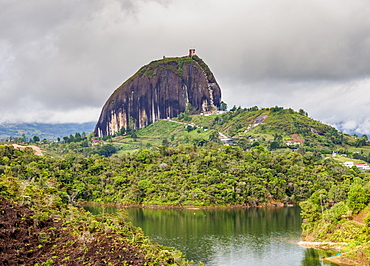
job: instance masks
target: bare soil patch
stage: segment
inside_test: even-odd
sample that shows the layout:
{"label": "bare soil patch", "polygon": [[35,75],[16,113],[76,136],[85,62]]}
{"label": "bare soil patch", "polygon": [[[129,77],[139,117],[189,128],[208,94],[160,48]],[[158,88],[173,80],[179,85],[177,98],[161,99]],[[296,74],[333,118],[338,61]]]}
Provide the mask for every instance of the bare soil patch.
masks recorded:
{"label": "bare soil patch", "polygon": [[304,143],[304,139],[301,138],[299,134],[291,134],[290,136],[294,142],[297,142],[302,144]]}
{"label": "bare soil patch", "polygon": [[27,149],[28,147],[28,149],[32,149],[33,150],[35,155],[42,156],[43,154],[41,149],[37,146],[33,145],[28,145],[26,146],[15,144],[10,145],[12,146],[16,149],[23,151]]}

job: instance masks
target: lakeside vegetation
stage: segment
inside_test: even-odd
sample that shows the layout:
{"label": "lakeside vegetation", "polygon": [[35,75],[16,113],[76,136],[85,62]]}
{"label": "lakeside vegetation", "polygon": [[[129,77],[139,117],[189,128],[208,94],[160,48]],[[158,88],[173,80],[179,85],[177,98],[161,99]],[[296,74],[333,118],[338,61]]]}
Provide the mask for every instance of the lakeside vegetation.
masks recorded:
{"label": "lakeside vegetation", "polygon": [[[46,175],[44,171],[41,177],[37,175],[29,178],[16,178],[8,169],[0,175],[0,233],[3,240],[0,244],[0,264],[5,265],[95,265],[103,263],[109,265],[188,265],[181,252],[171,247],[166,247],[150,241],[143,233],[141,229],[135,227],[130,223],[126,221],[126,214],[124,210],[114,215],[105,214],[94,216],[90,213],[67,204],[73,199],[67,194],[62,182],[53,175]],[[9,157],[15,164],[30,163],[35,163],[32,153],[28,152],[15,151],[8,147],[0,146],[3,162]]]}
{"label": "lakeside vegetation", "polygon": [[[370,182],[368,174],[363,179],[356,177],[354,179],[346,181],[333,187],[329,190],[319,190],[313,193],[309,199],[300,203],[302,210],[301,214],[303,219],[302,227],[303,231],[302,235],[304,240],[316,242],[330,243],[338,243],[337,247],[342,250],[341,255],[335,262],[347,265],[370,265],[370,247],[369,243],[370,239]],[[319,246],[325,248],[326,244]],[[332,194],[336,194],[333,200]],[[349,245],[342,245],[344,243]]]}
{"label": "lakeside vegetation", "polygon": [[[40,156],[34,155],[32,150],[20,151],[8,146],[0,145],[0,196],[13,200],[22,206],[28,206],[35,210],[41,218],[51,222],[50,217],[57,215],[77,222],[86,221],[78,234],[86,234],[88,224],[95,223],[94,218],[66,205],[87,202],[142,205],[157,205],[177,207],[190,206],[241,206],[248,207],[265,205],[271,203],[301,203],[305,240],[343,242],[351,243],[346,256],[354,257],[359,252],[365,257],[369,255],[367,243],[370,238],[369,231],[369,207],[370,174],[354,167],[348,168],[331,159],[322,160],[321,157],[310,154],[303,155],[293,152],[272,152],[260,146],[255,147],[249,151],[244,151],[238,147],[225,146],[215,143],[199,147],[194,145],[173,147],[161,146],[148,150],[143,149],[133,153],[108,157],[95,155],[85,158],[81,154],[71,153],[60,157]],[[106,223],[117,225],[113,217],[97,218],[96,222],[104,221],[100,226],[106,230]],[[176,255],[177,260],[182,256]]]}
{"label": "lakeside vegetation", "polygon": [[[1,195],[23,206],[28,205],[33,208],[33,201],[48,198],[48,202],[55,207],[42,209],[34,208],[48,219],[57,213],[74,212],[67,204],[90,202],[143,206],[155,205],[181,208],[185,206],[237,206],[250,207],[281,203],[285,204],[300,203],[303,219],[303,235],[306,240],[341,242],[350,243],[343,258],[354,259],[361,255],[364,263],[370,255],[369,246],[370,174],[355,167],[349,168],[340,164],[349,160],[359,163],[370,162],[370,147],[366,136],[350,136],[339,132],[334,128],[310,119],[304,109],[297,112],[279,107],[260,109],[256,107],[242,109],[233,107],[231,112],[215,115],[193,115],[190,106],[185,113],[172,120],[161,120],[143,129],[135,130],[125,129],[115,136],[98,139],[91,134],[77,133],[61,138],[56,142],[42,141],[36,136],[29,141],[40,146],[45,156],[35,156],[31,150],[19,151],[5,145],[0,145],[0,161]],[[223,145],[219,137],[221,133],[233,139],[227,146]],[[116,224],[107,218],[97,218],[97,222]],[[22,197],[16,199],[12,183]],[[83,214],[75,214],[86,218],[77,219],[92,221]],[[179,255],[174,255],[180,262]]]}

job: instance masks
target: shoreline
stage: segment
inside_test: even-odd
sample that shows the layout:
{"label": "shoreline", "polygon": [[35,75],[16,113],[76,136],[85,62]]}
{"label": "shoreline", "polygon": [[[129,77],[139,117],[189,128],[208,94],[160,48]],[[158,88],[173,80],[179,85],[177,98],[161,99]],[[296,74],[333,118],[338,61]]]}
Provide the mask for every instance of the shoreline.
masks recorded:
{"label": "shoreline", "polygon": [[[322,260],[345,266],[348,265],[369,265],[369,258],[361,256],[357,257],[353,257],[353,252],[349,251],[344,252],[344,248],[349,245],[349,243],[341,242],[324,242],[326,241],[320,242],[300,241],[296,244],[306,248],[323,249],[335,251],[342,254],[336,254],[329,257],[323,257]],[[359,250],[356,250],[357,254],[362,254],[358,252]]]}
{"label": "shoreline", "polygon": [[300,246],[307,248],[322,249],[333,250],[338,251],[342,251],[344,247],[348,245],[348,243],[342,242],[336,243],[338,242],[324,242],[326,241],[320,242],[303,241],[299,241],[297,244]]}
{"label": "shoreline", "polygon": [[239,205],[217,206],[203,206],[185,205],[187,206],[179,205],[137,205],[133,204],[113,203],[88,202],[77,202],[77,205],[81,207],[86,206],[103,206],[121,208],[137,208],[152,209],[185,210],[191,210],[214,209],[239,209],[262,208],[266,208],[264,207],[274,208],[293,207],[299,204],[287,204],[279,203],[275,202],[257,206]]}
{"label": "shoreline", "polygon": [[[349,244],[348,243],[342,242],[337,243],[335,242],[317,242],[303,241],[299,241],[297,244],[303,247],[307,248],[322,249],[335,251],[340,252],[342,252],[344,247],[345,247]],[[323,257],[322,260],[340,265],[362,265],[357,262],[347,258],[348,257],[341,256],[344,254],[336,254],[336,255],[328,257]]]}

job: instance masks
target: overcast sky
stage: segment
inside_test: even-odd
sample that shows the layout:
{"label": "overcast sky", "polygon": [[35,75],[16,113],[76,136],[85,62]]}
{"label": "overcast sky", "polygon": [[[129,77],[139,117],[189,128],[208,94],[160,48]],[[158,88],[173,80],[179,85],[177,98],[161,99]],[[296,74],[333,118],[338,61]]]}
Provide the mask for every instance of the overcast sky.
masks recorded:
{"label": "overcast sky", "polygon": [[366,0],[206,0],[34,0],[0,0],[0,122],[78,122],[97,121],[102,107],[112,92],[143,65],[165,56],[182,56],[187,54],[189,48],[195,48],[197,53],[211,67],[222,90],[223,100],[231,107],[235,105],[244,107],[257,106],[262,107],[281,106],[298,110],[302,108],[314,119],[360,134],[370,134],[370,96],[370,1]]}

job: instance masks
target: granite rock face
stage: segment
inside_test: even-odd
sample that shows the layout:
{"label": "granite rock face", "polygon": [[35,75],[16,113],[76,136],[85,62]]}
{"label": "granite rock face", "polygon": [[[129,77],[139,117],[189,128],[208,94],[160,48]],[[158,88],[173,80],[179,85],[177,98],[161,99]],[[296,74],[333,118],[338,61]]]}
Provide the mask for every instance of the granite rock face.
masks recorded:
{"label": "granite rock face", "polygon": [[184,111],[188,103],[199,113],[217,109],[220,107],[221,95],[221,90],[208,66],[197,55],[174,58],[165,58],[161,60],[154,61],[143,67],[117,89],[114,92],[109,98],[102,109],[98,122],[95,128],[95,135],[100,137],[114,134],[122,128],[142,128],[161,119],[172,118],[177,116]]}

